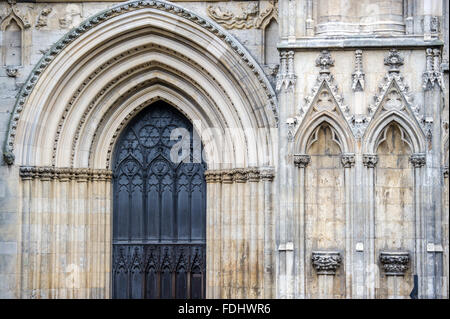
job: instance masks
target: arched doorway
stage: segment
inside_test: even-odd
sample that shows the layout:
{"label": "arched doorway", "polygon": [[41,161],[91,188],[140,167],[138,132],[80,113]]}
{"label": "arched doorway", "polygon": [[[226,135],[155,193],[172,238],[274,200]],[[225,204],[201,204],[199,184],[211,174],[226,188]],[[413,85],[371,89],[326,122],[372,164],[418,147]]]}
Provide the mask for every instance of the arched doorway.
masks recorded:
{"label": "arched doorway", "polygon": [[115,148],[113,170],[113,257],[112,262],[113,298],[205,298],[206,195],[205,165],[195,148],[193,125],[185,116],[165,102],[159,101],[149,106],[132,119],[120,136]]}

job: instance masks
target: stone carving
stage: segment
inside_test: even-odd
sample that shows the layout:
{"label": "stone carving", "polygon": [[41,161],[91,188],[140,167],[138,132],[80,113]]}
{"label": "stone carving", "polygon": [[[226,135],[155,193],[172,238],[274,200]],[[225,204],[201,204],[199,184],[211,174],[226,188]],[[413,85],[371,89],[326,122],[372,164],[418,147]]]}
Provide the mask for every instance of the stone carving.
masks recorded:
{"label": "stone carving", "polygon": [[294,70],[294,51],[282,51],[280,54],[280,66],[279,71],[276,78],[276,91],[280,91],[283,87],[285,91],[292,90],[295,86],[296,80],[296,76]]}
{"label": "stone carving", "polygon": [[411,163],[415,168],[419,168],[425,165],[426,163],[426,154],[424,153],[415,153],[410,156],[409,160]]}
{"label": "stone carving", "polygon": [[444,178],[448,178],[449,176],[449,168],[448,166],[444,166],[443,169],[443,176]]}
{"label": "stone carving", "polygon": [[18,73],[18,67],[16,66],[7,66],[6,69],[6,74],[10,77],[17,77]]}
{"label": "stone carving", "polygon": [[4,152],[3,157],[4,161],[7,165],[11,165],[14,164],[15,156],[12,152]]}
{"label": "stone carving", "polygon": [[294,164],[299,168],[306,168],[310,162],[311,160],[311,159],[310,155],[302,154],[295,154],[294,157]]}
{"label": "stone carving", "polygon": [[340,266],[342,259],[339,252],[333,251],[312,251],[312,264],[318,275],[335,275],[337,270]]}
{"label": "stone carving", "polygon": [[[354,132],[354,128],[351,124],[351,117],[348,105],[344,105],[344,98],[340,95],[338,87],[333,76],[330,72],[330,68],[335,64],[328,50],[322,50],[319,56],[316,60],[316,66],[320,67],[319,74],[313,87],[310,94],[305,99],[305,104],[300,107],[298,118],[298,127],[310,108],[317,112],[323,110],[335,112],[337,108],[349,125],[349,128]],[[338,108],[335,107],[337,104]]]}
{"label": "stone carving", "polygon": [[366,115],[359,114],[355,114],[350,117],[350,125],[356,138],[361,138],[363,135],[366,129],[369,122],[369,120]]}
{"label": "stone carving", "polygon": [[297,119],[295,118],[289,118],[286,120],[286,124],[288,127],[288,139],[289,141],[293,141],[294,137],[295,130],[297,123]]}
{"label": "stone carving", "polygon": [[8,0],[8,4],[10,5],[10,10],[4,20],[8,19],[8,18],[12,17],[20,21],[20,22],[23,26],[24,29],[27,29],[31,27],[31,25],[26,15],[27,14],[22,13],[16,6],[16,1]]}
{"label": "stone carving", "polygon": [[386,275],[391,276],[403,276],[407,270],[409,265],[410,258],[408,252],[380,252],[380,261],[382,265]]}
{"label": "stone carving", "polygon": [[95,180],[104,181],[110,180],[112,177],[112,170],[102,169],[78,168],[58,168],[51,166],[21,166],[19,170],[19,174],[22,180],[28,180],[32,179],[47,180],[54,179],[62,181],[66,181],[70,179],[81,181]]}
{"label": "stone carving", "polygon": [[47,26],[47,22],[48,16],[52,11],[52,8],[50,7],[46,7],[48,8],[44,8],[40,13],[36,24],[35,27],[38,29],[42,27]]}
{"label": "stone carving", "polygon": [[345,169],[346,168],[350,168],[354,166],[355,162],[355,154],[351,153],[343,153],[345,154],[341,154],[341,162]]}
{"label": "stone carving", "polygon": [[399,67],[403,65],[404,64],[404,60],[402,56],[399,53],[397,49],[391,49],[389,52],[388,56],[384,58],[384,64],[388,66],[389,68],[389,72],[393,72],[397,73],[400,72]]}
{"label": "stone carving", "polygon": [[377,163],[378,163],[378,155],[374,154],[363,154],[363,164],[368,168],[375,168]]}
{"label": "stone carving", "polygon": [[431,90],[436,84],[444,91],[444,83],[443,74],[441,70],[441,52],[439,49],[435,49],[427,48],[426,51],[426,69],[422,76],[423,82],[422,86],[424,90]]}
{"label": "stone carving", "polygon": [[432,136],[433,122],[434,122],[432,117],[428,117],[428,116],[424,118],[423,118],[420,124],[421,124],[425,134],[427,140],[430,141],[432,140]]}
{"label": "stone carving", "polygon": [[440,24],[439,17],[437,16],[432,16],[430,20],[430,29],[431,33],[439,33],[440,29]]}
{"label": "stone carving", "polygon": [[271,1],[266,9],[260,12],[259,3],[257,2],[253,2],[249,3],[244,6],[243,4],[239,5],[238,13],[234,13],[229,10],[225,9],[219,5],[209,5],[207,8],[207,12],[209,16],[217,22],[222,25],[227,29],[241,29],[260,28],[264,21],[276,11],[276,5],[275,1]]}
{"label": "stone carving", "polygon": [[363,70],[362,61],[362,50],[356,50],[355,53],[355,70],[352,74],[352,90],[355,91],[362,91],[364,90],[365,78],[365,74]]}
{"label": "stone carving", "polygon": [[168,12],[186,18],[213,33],[224,42],[235,52],[240,56],[242,60],[253,72],[267,95],[268,101],[267,107],[271,109],[277,122],[278,122],[278,115],[276,97],[269,82],[258,65],[250,55],[246,54],[241,44],[230,35],[226,34],[220,27],[212,22],[206,20],[192,12],[176,5],[162,0],[156,0],[148,1],[137,0],[129,2],[122,3],[105,10],[100,13],[93,16],[83,22],[77,27],[71,30],[51,47],[37,64],[33,70],[19,93],[11,118],[7,140],[5,146],[4,152],[12,152],[14,149],[14,140],[18,122],[25,103],[43,71],[60,52],[81,35],[105,21],[115,17],[124,13],[145,8],[151,8]]}
{"label": "stone carving", "polygon": [[406,111],[401,113],[409,113],[417,122],[423,130],[422,121],[423,117],[420,113],[420,108],[413,105],[413,97],[409,90],[408,85],[404,82],[404,78],[400,74],[400,66],[404,64],[404,60],[403,58],[396,49],[391,49],[388,55],[384,60],[384,64],[388,66],[389,68],[388,72],[383,79],[382,83],[379,85],[377,94],[374,97],[374,103],[369,105],[367,121],[369,124],[377,112],[383,112],[391,110]]}
{"label": "stone carving", "polygon": [[63,17],[59,19],[59,24],[62,29],[67,29],[79,24],[81,21],[81,9],[78,5],[74,4],[71,4],[66,7],[65,13]]}
{"label": "stone carving", "polygon": [[244,183],[248,181],[252,182],[256,182],[262,180],[267,180],[271,181],[274,177],[274,172],[273,168],[266,167],[264,168],[238,168],[230,169],[208,170],[204,172],[207,183]]}

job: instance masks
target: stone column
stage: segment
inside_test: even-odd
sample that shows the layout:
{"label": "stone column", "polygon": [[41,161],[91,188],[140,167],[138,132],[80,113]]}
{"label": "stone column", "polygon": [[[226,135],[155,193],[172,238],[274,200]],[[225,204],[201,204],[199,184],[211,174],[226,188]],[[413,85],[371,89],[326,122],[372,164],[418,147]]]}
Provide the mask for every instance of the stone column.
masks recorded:
{"label": "stone column", "polygon": [[441,114],[442,110],[441,101],[442,101],[443,77],[440,64],[441,60],[441,49],[433,48],[426,49],[426,69],[423,75],[423,79],[425,118],[424,124],[428,143],[426,150],[426,175],[424,183],[426,190],[425,201],[426,203],[424,221],[426,228],[425,233],[427,249],[427,253],[425,262],[426,266],[425,274],[426,282],[426,286],[423,297],[428,298],[442,298],[442,277],[443,273],[442,246],[442,187],[441,168],[442,152],[441,148],[442,132]]}
{"label": "stone column", "polygon": [[298,271],[298,278],[297,293],[296,297],[304,299],[306,296],[306,258],[305,251],[306,253],[305,235],[306,237],[305,226],[305,171],[311,160],[310,156],[305,154],[296,154],[294,157],[294,165],[299,168],[297,171],[298,191],[299,189],[298,197],[299,209],[296,216],[298,216],[298,220],[295,224],[296,232],[296,244],[298,253],[297,256],[298,263],[296,263]]}
{"label": "stone column", "polygon": [[353,176],[353,168],[355,164],[355,154],[351,153],[341,154],[341,162],[344,168],[345,201],[345,269],[346,285],[345,290],[347,299],[352,297],[352,285],[353,263],[353,202],[354,202],[352,194]]}
{"label": "stone column", "polygon": [[366,271],[366,290],[367,298],[371,299],[375,298],[375,285],[378,278],[376,278],[377,270],[377,264],[375,260],[375,194],[375,168],[378,161],[378,156],[375,154],[363,154],[363,163],[366,168],[366,184],[367,196],[366,209],[367,213],[366,224],[366,229],[368,232],[366,235],[365,246],[368,247],[365,254],[367,259],[365,263]]}
{"label": "stone column", "polygon": [[423,196],[422,195],[422,168],[426,163],[426,155],[423,153],[411,154],[410,161],[414,168],[414,188],[415,222],[415,232],[414,237],[415,241],[414,266],[414,272],[418,277],[418,281],[419,285],[418,290],[418,297],[420,298],[424,293],[424,285],[425,281],[423,280],[425,275],[424,270],[424,265],[423,263],[426,257],[426,251],[425,249],[426,241],[424,237],[425,231],[425,225],[422,213]]}
{"label": "stone column", "polygon": [[280,54],[280,71],[277,77],[277,83],[276,88],[279,93],[280,111],[279,109],[280,119],[279,136],[279,148],[278,159],[279,167],[278,171],[279,177],[278,191],[279,200],[277,224],[277,239],[278,251],[277,258],[278,298],[294,298],[294,280],[295,276],[293,252],[293,227],[292,223],[294,206],[293,197],[294,186],[293,184],[294,168],[292,164],[293,130],[296,124],[295,120],[292,121],[292,115],[296,113],[295,106],[295,90],[296,76],[294,70],[294,51],[282,51]]}

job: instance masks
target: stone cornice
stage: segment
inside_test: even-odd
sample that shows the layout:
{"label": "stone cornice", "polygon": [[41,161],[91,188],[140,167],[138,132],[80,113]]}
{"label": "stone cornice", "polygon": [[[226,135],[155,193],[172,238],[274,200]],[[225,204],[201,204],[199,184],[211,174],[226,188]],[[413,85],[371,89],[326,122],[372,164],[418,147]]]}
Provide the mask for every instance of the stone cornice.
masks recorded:
{"label": "stone cornice", "polygon": [[304,50],[307,49],[315,50],[320,49],[332,49],[355,48],[366,48],[364,49],[373,48],[388,48],[392,47],[403,48],[412,48],[416,47],[418,48],[444,46],[443,40],[434,39],[430,41],[424,41],[423,36],[413,37],[388,37],[384,38],[364,37],[347,37],[339,39],[320,38],[316,37],[310,38],[301,38],[296,40],[295,42],[289,43],[285,40],[283,40],[276,46],[280,49]]}
{"label": "stone cornice", "polygon": [[232,169],[227,169],[209,170],[205,171],[205,176],[207,183],[222,183],[226,184],[237,183],[256,182],[261,181],[271,181],[275,177],[273,168],[234,168]]}
{"label": "stone cornice", "polygon": [[276,120],[278,120],[276,105],[276,95],[271,86],[263,71],[256,61],[248,54],[243,46],[231,35],[215,22],[204,18],[191,11],[172,3],[160,0],[136,0],[122,3],[107,9],[91,17],[84,21],[77,27],[68,32],[47,51],[33,69],[18,95],[14,109],[12,113],[4,150],[4,156],[5,162],[9,165],[14,164],[14,143],[17,127],[23,107],[43,72],[59,53],[83,34],[100,24],[110,19],[125,13],[145,8],[149,8],[164,11],[189,20],[212,33],[227,45],[230,49],[236,53],[247,67],[251,69],[252,73],[256,76],[267,97],[269,107],[272,111]]}
{"label": "stone cornice", "polygon": [[80,182],[93,180],[94,181],[107,181],[111,180],[112,176],[112,170],[102,169],[78,168],[63,168],[48,166],[21,166],[19,170],[19,174],[22,180],[26,180],[37,179],[44,181],[49,180],[56,180],[63,181],[76,180]]}

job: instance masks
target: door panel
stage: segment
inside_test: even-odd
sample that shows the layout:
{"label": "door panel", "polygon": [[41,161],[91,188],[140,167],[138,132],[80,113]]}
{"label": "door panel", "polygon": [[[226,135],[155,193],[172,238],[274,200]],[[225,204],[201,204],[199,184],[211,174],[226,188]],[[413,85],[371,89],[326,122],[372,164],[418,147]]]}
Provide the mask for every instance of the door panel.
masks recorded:
{"label": "door panel", "polygon": [[[121,135],[116,146],[114,157],[113,191],[114,195],[113,230],[113,298],[201,298],[205,297],[206,189],[204,174],[205,163],[193,163],[192,124],[178,111],[166,103],[158,102],[148,107],[133,119]],[[190,161],[178,163],[171,161],[170,150],[181,138],[171,140],[171,131],[176,128],[181,128],[190,133]]]}

